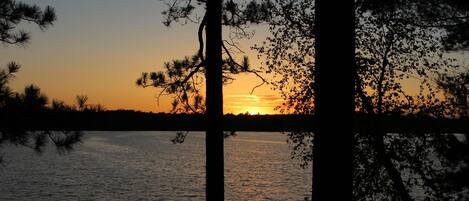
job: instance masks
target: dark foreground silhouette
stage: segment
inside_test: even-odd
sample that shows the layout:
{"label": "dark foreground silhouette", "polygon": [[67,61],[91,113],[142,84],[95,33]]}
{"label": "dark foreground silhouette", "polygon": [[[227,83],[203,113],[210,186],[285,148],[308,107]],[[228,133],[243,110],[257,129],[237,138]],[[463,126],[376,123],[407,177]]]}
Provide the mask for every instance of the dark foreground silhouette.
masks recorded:
{"label": "dark foreground silhouette", "polygon": [[[206,128],[206,117],[202,114],[186,114],[154,113],[129,110],[91,111],[64,111],[41,110],[28,113],[16,113],[14,116],[3,113],[1,116],[1,122],[8,122],[5,126],[11,128],[18,127],[25,130],[60,130],[71,131],[80,130],[131,131],[144,130],[173,131],[204,131]],[[379,122],[380,130],[391,133],[469,133],[469,119],[465,118],[459,119],[446,119],[418,116],[396,116],[390,115],[386,116],[377,122],[378,118],[373,115],[360,114],[355,119],[354,127],[357,132],[362,132],[376,129]],[[240,115],[226,114],[223,120],[223,129],[226,131],[264,131],[281,132],[304,131],[314,131],[317,126],[315,117],[311,115],[250,115],[238,114]]]}

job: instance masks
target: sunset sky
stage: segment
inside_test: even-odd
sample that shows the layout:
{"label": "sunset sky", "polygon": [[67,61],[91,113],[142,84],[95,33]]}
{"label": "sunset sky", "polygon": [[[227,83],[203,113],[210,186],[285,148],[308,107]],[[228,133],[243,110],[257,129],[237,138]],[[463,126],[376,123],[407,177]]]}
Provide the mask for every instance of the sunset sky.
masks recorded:
{"label": "sunset sky", "polygon": [[[25,24],[24,28],[32,33],[32,38],[29,44],[24,47],[2,45],[0,49],[0,63],[3,67],[10,61],[18,62],[22,68],[12,83],[13,88],[18,91],[22,90],[24,86],[31,83],[39,86],[48,97],[66,101],[72,104],[76,95],[87,95],[91,104],[99,103],[110,109],[131,109],[158,112],[168,112],[170,107],[169,97],[163,97],[158,105],[155,96],[158,91],[150,88],[144,89],[136,86],[135,81],[140,74],[145,71],[156,71],[160,70],[164,62],[191,55],[197,50],[197,42],[196,38],[197,24],[191,24],[183,25],[175,24],[169,28],[162,25],[163,17],[161,13],[166,7],[164,3],[158,0],[39,0],[24,0],[23,2],[36,4],[42,7],[49,5],[55,8],[58,18],[54,26],[42,32],[38,27]],[[225,86],[224,91],[225,113],[274,113],[273,108],[282,102],[277,92],[270,90],[270,86],[264,86],[256,90],[254,94],[250,95],[250,90],[260,82],[255,76],[240,76],[233,84]],[[240,41],[242,49],[246,51],[251,60],[253,66],[259,65],[255,52],[249,50],[251,46],[262,41],[267,35],[264,26],[252,27],[257,32],[251,40]]]}

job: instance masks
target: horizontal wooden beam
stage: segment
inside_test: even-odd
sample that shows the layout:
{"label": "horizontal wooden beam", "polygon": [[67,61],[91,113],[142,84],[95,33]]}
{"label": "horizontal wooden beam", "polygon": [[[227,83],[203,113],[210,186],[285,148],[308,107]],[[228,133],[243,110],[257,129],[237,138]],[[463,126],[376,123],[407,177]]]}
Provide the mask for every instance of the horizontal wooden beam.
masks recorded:
{"label": "horizontal wooden beam", "polygon": [[[111,112],[89,113],[43,114],[36,114],[22,118],[16,122],[2,120],[2,122],[7,122],[7,126],[30,130],[95,130],[124,131],[128,130],[145,131],[204,131],[206,127],[204,115],[184,115],[116,112],[110,111]],[[381,119],[370,115],[357,115],[354,121],[355,132],[364,133],[380,130],[390,133],[469,133],[469,119],[441,119],[417,117],[408,117],[388,116]],[[224,115],[224,130],[229,131],[256,131],[279,132],[301,132],[314,131],[316,126],[315,120],[314,116],[306,115]],[[350,122],[336,122],[337,127]],[[18,125],[11,125],[11,122]]]}

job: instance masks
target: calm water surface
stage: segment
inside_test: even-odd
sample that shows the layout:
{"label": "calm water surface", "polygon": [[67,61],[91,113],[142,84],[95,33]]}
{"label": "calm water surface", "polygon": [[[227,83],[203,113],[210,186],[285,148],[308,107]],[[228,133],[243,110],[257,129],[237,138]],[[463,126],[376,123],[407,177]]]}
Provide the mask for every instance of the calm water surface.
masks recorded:
{"label": "calm water surface", "polygon": [[[170,140],[175,136],[175,132],[86,132],[84,142],[77,146],[74,152],[59,156],[51,146],[40,158],[30,150],[18,147],[8,146],[1,148],[7,165],[0,168],[0,200],[22,201],[37,200],[51,201],[76,200],[204,200],[205,166],[204,133],[191,133],[183,144],[173,145]],[[290,149],[286,141],[286,136],[279,133],[259,133],[241,132],[225,141],[225,192],[227,200],[303,200],[311,195],[311,168],[301,169],[297,161],[290,159]]]}

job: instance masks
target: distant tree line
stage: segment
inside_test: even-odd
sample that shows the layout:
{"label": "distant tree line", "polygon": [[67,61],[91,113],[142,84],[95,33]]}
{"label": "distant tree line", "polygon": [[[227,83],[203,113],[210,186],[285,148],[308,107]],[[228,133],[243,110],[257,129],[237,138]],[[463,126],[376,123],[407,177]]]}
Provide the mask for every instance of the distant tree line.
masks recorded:
{"label": "distant tree line", "polygon": [[41,92],[40,88],[34,85],[27,85],[22,92],[16,92],[11,89],[8,84],[18,71],[20,67],[18,64],[11,62],[5,68],[0,71],[0,144],[8,143],[31,148],[41,154],[47,142],[52,142],[60,152],[69,151],[73,149],[72,145],[80,142],[83,134],[80,127],[76,126],[71,129],[66,125],[72,125],[71,121],[83,121],[83,119],[73,118],[69,117],[71,113],[94,113],[107,111],[101,104],[87,104],[88,96],[80,95],[76,97],[76,105],[68,105],[61,101],[55,99],[49,104],[49,98]]}
{"label": "distant tree line", "polygon": [[[71,150],[73,145],[81,140],[82,133],[78,131],[53,131],[49,129],[45,129],[36,131],[30,131],[26,129],[26,125],[34,120],[31,115],[40,113],[51,110],[59,110],[74,109],[73,107],[67,106],[60,101],[54,100],[52,106],[48,107],[48,98],[40,91],[39,87],[32,85],[26,86],[23,92],[15,92],[9,87],[9,83],[14,77],[20,68],[20,65],[14,62],[10,62],[0,70],[0,148],[2,144],[9,143],[30,148],[41,154],[47,142],[52,142],[60,152]],[[24,45],[28,43],[31,37],[29,33],[23,30],[18,28],[24,22],[35,24],[42,30],[49,28],[57,18],[54,9],[49,6],[43,9],[36,5],[32,5],[12,0],[2,0],[0,3],[0,43],[3,45]],[[0,152],[0,164],[3,160]]]}
{"label": "distant tree line", "polygon": [[[356,54],[355,107],[357,112],[376,117],[365,123],[384,126],[382,118],[392,115],[402,116],[411,115],[435,118],[467,118],[469,101],[468,96],[469,83],[467,77],[468,67],[458,65],[455,59],[448,56],[447,52],[454,51],[467,50],[468,42],[469,5],[467,1],[453,0],[405,0],[401,1],[385,0],[357,0],[355,4],[355,34]],[[468,168],[469,161],[467,133],[460,138],[455,135],[443,133],[402,132],[398,135],[384,133],[384,129],[376,129],[355,134],[353,194],[355,200],[415,200],[415,190],[420,188],[424,200],[463,200],[469,198]],[[265,58],[264,70],[273,74],[275,79],[269,82],[282,94],[286,103],[277,108],[285,113],[304,114],[314,114],[315,110],[315,46],[316,42],[315,29],[315,5],[313,0],[276,0],[271,9],[272,16],[268,22],[271,34],[265,42],[256,46],[260,56]],[[293,148],[293,156],[302,160],[307,164],[313,160],[314,132],[289,132],[288,136]],[[417,87],[417,94],[411,94],[406,85],[413,81]]]}
{"label": "distant tree line", "polygon": [[[354,200],[413,200],[412,193],[418,188],[423,188],[425,200],[444,200],[465,199],[469,185],[464,180],[469,162],[467,137],[459,138],[451,134],[434,134],[415,132],[406,132],[401,135],[390,135],[384,132],[382,122],[388,116],[403,116],[414,115],[424,118],[466,118],[468,113],[468,91],[467,67],[458,65],[454,59],[447,57],[447,52],[468,49],[469,4],[462,0],[416,0],[412,1],[374,0],[357,0],[356,5],[356,39],[355,106],[357,113],[375,116],[368,123],[379,126],[375,129],[355,135],[356,145],[354,151]],[[238,32],[240,37],[250,37],[246,29],[248,25],[267,21],[271,34],[264,43],[254,47],[266,60],[262,69],[249,67],[247,59],[238,64],[225,46],[233,44],[233,40],[223,40],[226,59],[222,64],[224,83],[229,83],[233,75],[248,70],[257,73],[265,72],[274,74],[274,80],[263,80],[262,84],[268,82],[281,93],[286,102],[277,109],[286,113],[314,115],[315,81],[315,5],[313,0],[299,0],[249,1],[242,3],[230,0],[222,3],[222,24]],[[195,111],[193,106],[200,106],[203,99],[197,88],[204,80],[196,75],[205,73],[203,57],[196,56],[167,63],[163,72],[143,73],[136,84],[145,87],[155,87],[161,89],[160,95],[165,94],[173,95],[175,112],[205,112],[204,108]],[[207,1],[168,0],[168,10],[164,13],[167,17],[166,26],[176,21],[201,22],[198,33],[200,46],[197,56],[204,51],[204,42],[201,34],[207,20],[194,18],[198,5],[204,5]],[[293,156],[302,159],[305,165],[312,161],[314,132],[292,132],[288,134],[293,150]],[[415,94],[410,94],[405,86],[408,81],[414,81],[419,91]],[[442,168],[435,168],[438,162]]]}

